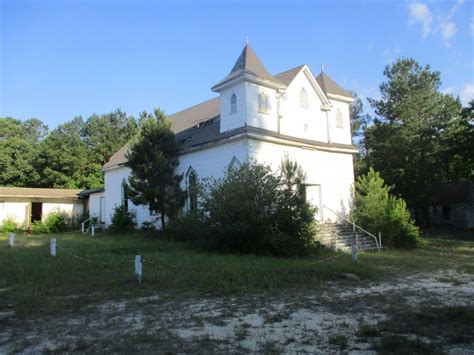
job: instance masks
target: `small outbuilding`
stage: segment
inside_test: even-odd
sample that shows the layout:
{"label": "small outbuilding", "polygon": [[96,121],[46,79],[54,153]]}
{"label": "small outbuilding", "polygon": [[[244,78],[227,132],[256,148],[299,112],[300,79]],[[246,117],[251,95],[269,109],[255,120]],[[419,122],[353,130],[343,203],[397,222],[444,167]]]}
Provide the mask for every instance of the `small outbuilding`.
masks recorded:
{"label": "small outbuilding", "polygon": [[56,211],[67,214],[71,219],[73,223],[84,213],[84,200],[79,198],[80,189],[61,189],[39,188],[7,187],[0,187],[0,225],[2,225],[4,220],[9,219],[13,219],[16,223],[18,228],[25,229],[29,229],[32,223],[36,221],[42,221],[51,213]]}
{"label": "small outbuilding", "polygon": [[456,182],[440,184],[433,186],[431,193],[430,219],[432,224],[448,224],[460,228],[474,228],[474,182],[465,181],[463,182]]}

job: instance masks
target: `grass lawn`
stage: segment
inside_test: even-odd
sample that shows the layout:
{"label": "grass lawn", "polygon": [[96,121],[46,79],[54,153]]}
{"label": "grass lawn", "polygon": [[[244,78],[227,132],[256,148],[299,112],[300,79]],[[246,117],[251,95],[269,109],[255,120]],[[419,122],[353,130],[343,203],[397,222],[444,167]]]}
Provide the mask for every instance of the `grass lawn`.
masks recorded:
{"label": "grass lawn", "polygon": [[[65,233],[56,235],[58,247],[56,257],[49,256],[49,241],[52,235],[35,235],[17,234],[14,247],[9,249],[7,234],[0,235],[0,308],[11,308],[19,317],[40,312],[45,313],[68,309],[78,309],[85,304],[111,299],[120,299],[152,294],[157,292],[170,294],[177,297],[191,294],[216,295],[214,296],[289,292],[320,287],[328,280],[339,280],[347,273],[352,273],[364,280],[375,280],[419,272],[442,270],[453,270],[465,273],[474,273],[474,243],[442,240],[425,240],[419,248],[414,250],[386,250],[381,253],[364,253],[359,255],[359,263],[353,265],[350,255],[326,251],[312,257],[292,258],[259,257],[251,255],[231,255],[203,252],[181,243],[157,240],[140,233],[121,235],[99,234],[94,237],[79,233]],[[140,255],[144,258],[143,271],[143,283],[139,286],[134,279],[134,255]],[[82,258],[94,260],[90,262],[70,256],[63,247]]]}
{"label": "grass lawn", "polygon": [[[462,353],[474,350],[474,310],[472,300],[474,293],[474,242],[443,239],[427,239],[415,250],[392,250],[359,254],[359,263],[353,265],[350,255],[325,250],[311,257],[299,258],[283,258],[207,253],[185,244],[158,240],[139,233],[125,235],[66,233],[57,235],[57,257],[49,256],[49,241],[54,235],[33,235],[17,234],[14,248],[8,247],[8,237],[0,234],[0,352],[151,352],[193,352],[197,349],[207,353],[250,352],[333,353],[352,350],[360,352],[374,350],[383,353],[441,353],[453,350]],[[143,256],[143,282],[139,286],[134,278],[134,255]]]}

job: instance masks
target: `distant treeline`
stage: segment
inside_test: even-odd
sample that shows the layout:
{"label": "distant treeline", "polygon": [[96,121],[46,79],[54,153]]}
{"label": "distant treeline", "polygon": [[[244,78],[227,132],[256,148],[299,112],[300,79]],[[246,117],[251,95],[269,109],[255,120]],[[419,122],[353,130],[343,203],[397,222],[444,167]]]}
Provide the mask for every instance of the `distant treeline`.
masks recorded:
{"label": "distant treeline", "polygon": [[[351,106],[350,114],[353,142],[359,146],[360,152],[355,158],[355,176],[366,174],[370,167],[374,168],[391,188],[391,192],[406,200],[410,207],[428,207],[432,187],[438,183],[467,180],[474,180],[474,99],[463,107],[459,98],[441,91],[441,72],[432,71],[429,65],[422,66],[412,59],[400,58],[384,69],[385,82],[381,82],[379,98],[367,98],[374,112],[373,116],[364,112],[363,102],[354,92],[355,100]],[[42,187],[91,188],[103,186],[102,166],[117,150],[138,133],[144,121],[152,116],[144,111],[138,120],[118,110],[104,115],[93,115],[84,121],[80,116],[48,132],[47,126],[36,118],[22,121],[11,118],[0,118],[0,185]]]}
{"label": "distant treeline", "polygon": [[81,117],[77,117],[65,123],[50,131],[42,121],[34,118],[23,121],[13,118],[0,118],[0,186],[67,188],[94,188],[103,186],[103,175],[101,171],[102,166],[113,154],[139,131],[140,121],[119,110],[103,115],[93,115],[85,120]]}

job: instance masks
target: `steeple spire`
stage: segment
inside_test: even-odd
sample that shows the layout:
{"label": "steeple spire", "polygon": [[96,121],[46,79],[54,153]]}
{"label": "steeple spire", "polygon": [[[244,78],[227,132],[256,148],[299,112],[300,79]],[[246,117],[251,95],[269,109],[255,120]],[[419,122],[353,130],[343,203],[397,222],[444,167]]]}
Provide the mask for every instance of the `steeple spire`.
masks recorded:
{"label": "steeple spire", "polygon": [[322,59],[321,61],[321,73],[325,72],[324,71],[324,63]]}
{"label": "steeple spire", "polygon": [[240,55],[234,65],[230,73],[222,80],[210,89],[214,90],[222,85],[239,77],[244,75],[255,78],[266,80],[273,83],[277,85],[283,85],[279,80],[271,75],[266,69],[263,65],[260,60],[252,49],[247,38],[247,42]]}

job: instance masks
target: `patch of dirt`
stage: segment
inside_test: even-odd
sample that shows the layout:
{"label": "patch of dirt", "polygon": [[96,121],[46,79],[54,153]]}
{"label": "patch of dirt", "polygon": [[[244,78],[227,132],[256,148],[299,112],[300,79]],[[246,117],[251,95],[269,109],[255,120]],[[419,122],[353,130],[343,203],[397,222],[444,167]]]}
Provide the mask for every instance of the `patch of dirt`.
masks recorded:
{"label": "patch of dirt", "polygon": [[[414,275],[404,278],[369,284],[342,281],[329,284],[322,289],[272,297],[259,295],[236,297],[207,297],[178,299],[165,295],[157,295],[89,306],[81,312],[26,320],[20,320],[9,314],[0,319],[0,353],[49,351],[56,352],[92,352],[97,351],[118,352],[137,351],[146,353],[195,351],[236,353],[247,352],[301,352],[305,353],[324,352],[376,353],[376,345],[395,318],[392,314],[394,303],[409,313],[411,309],[422,309],[427,303],[439,307],[460,306],[472,311],[474,296],[474,280],[471,275],[451,273],[431,275]],[[419,337],[415,334],[406,334],[407,339],[418,339],[424,342],[436,342],[448,353],[465,353],[474,350],[472,338],[453,339],[444,343],[441,333],[431,339],[420,333]]]}

